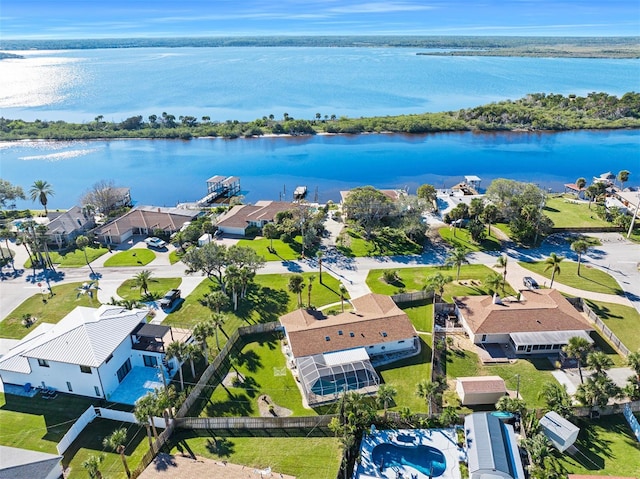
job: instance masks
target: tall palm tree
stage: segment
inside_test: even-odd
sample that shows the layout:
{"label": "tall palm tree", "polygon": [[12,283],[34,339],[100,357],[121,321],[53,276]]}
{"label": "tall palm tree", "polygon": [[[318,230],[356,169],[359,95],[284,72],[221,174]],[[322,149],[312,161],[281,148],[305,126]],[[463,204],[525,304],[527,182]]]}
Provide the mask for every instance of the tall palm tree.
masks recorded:
{"label": "tall palm tree", "polygon": [[586,179],[582,177],[581,177],[577,179],[575,183],[579,190],[582,190],[586,185]]}
{"label": "tall palm tree", "polygon": [[289,279],[288,286],[288,290],[293,293],[298,295],[298,308],[302,307],[302,292],[304,289],[305,285],[303,276],[299,274],[293,274]]}
{"label": "tall palm tree", "polygon": [[569,358],[576,359],[579,371],[581,383],[583,384],[582,365],[586,359],[586,357],[591,348],[591,343],[584,338],[579,336],[576,336],[569,338],[568,343],[563,348],[563,350]]}
{"label": "tall palm tree", "polygon": [[460,280],[459,279],[461,266],[463,264],[470,263],[467,259],[468,251],[463,248],[455,248],[449,255],[444,263],[449,266],[456,266],[457,272],[456,281]]}
{"label": "tall palm tree", "polygon": [[497,258],[496,263],[494,266],[496,268],[502,268],[504,281],[506,283],[507,270],[508,260],[508,256],[506,255],[501,255],[501,256]]}
{"label": "tall palm tree", "polygon": [[103,439],[103,446],[112,450],[120,455],[127,477],[131,477],[131,473],[126,460],[125,453],[127,436],[127,432],[126,428],[120,428],[115,430],[108,436]]}
{"label": "tall palm tree", "polygon": [[493,204],[489,204],[485,206],[485,207],[481,215],[481,220],[488,224],[488,236],[491,236],[491,225],[497,220],[499,212],[498,208]]}
{"label": "tall palm tree", "polygon": [[[209,359],[207,342],[207,338],[217,333],[217,327],[214,323],[212,319],[208,319],[200,322],[195,325],[192,332],[193,336],[198,342],[202,348],[204,358],[207,365],[209,364]],[[216,335],[216,342],[219,350],[219,346]]]}
{"label": "tall palm tree", "polygon": [[387,384],[381,384],[378,389],[376,397],[376,401],[378,405],[378,407],[382,407],[384,411],[383,416],[385,421],[387,418],[387,412],[389,404],[393,402],[394,399],[397,394],[397,389],[391,385]]}
{"label": "tall palm tree", "polygon": [[190,343],[185,345],[184,352],[184,358],[190,362],[190,366],[193,380],[196,378],[195,365],[195,361],[202,353],[201,347],[195,343]]}
{"label": "tall palm tree", "polygon": [[426,402],[428,409],[428,413],[429,417],[432,417],[432,401],[435,396],[438,392],[439,386],[437,383],[429,381],[425,379],[419,382],[416,386],[416,395],[421,398]]}
{"label": "tall palm tree", "polygon": [[[9,260],[13,269],[14,273],[16,273],[16,270],[13,255],[9,245],[9,240],[15,238],[16,234],[12,231],[5,227],[1,227],[0,230],[0,239],[4,240],[7,252],[8,252]],[[4,251],[3,253],[3,259],[4,257]]]}
{"label": "tall palm tree", "polygon": [[344,312],[344,301],[348,291],[347,292],[347,288],[342,284],[340,284],[339,288],[341,303],[341,311]]}
{"label": "tall palm tree", "polygon": [[79,235],[76,239],[76,246],[83,251],[85,258],[86,263],[89,267],[92,275],[95,275],[94,271],[91,266],[87,255],[86,248],[89,244],[89,240],[86,236],[82,235]]}
{"label": "tall palm tree", "polygon": [[596,200],[599,195],[599,188],[595,184],[591,184],[593,185],[588,186],[585,191],[585,195],[589,200],[588,206],[590,210],[591,209],[591,205],[594,200]]}
{"label": "tall palm tree", "polygon": [[319,250],[318,252],[317,250],[316,256],[318,261],[319,275],[319,283],[322,284],[323,284],[322,275],[322,264],[323,252]]}
{"label": "tall palm tree", "polygon": [[620,182],[620,188],[623,189],[624,187],[624,183],[628,181],[630,173],[630,172],[626,170],[622,170],[618,173],[617,178]]}
{"label": "tall palm tree", "polygon": [[151,282],[157,281],[152,277],[153,273],[149,270],[143,270],[134,276],[134,286],[138,287],[141,293],[144,292],[145,296],[149,294],[149,290],[148,290],[150,281]]}
{"label": "tall palm tree", "polygon": [[486,277],[485,282],[486,286],[490,289],[492,293],[497,293],[498,289],[502,289],[504,294],[505,289],[505,285],[503,276],[498,273],[494,272]]}
{"label": "tall palm tree", "polygon": [[552,270],[552,274],[550,287],[552,288],[555,277],[555,275],[561,273],[560,268],[560,264],[564,259],[565,257],[559,256],[555,253],[551,253],[549,257],[545,259],[544,263],[547,265],[543,271]]}
{"label": "tall palm tree", "polygon": [[428,278],[427,279],[424,289],[428,291],[432,291],[437,292],[441,300],[443,295],[445,286],[452,281],[451,276],[444,276],[442,273],[438,272]]}
{"label": "tall palm tree", "polygon": [[588,378],[586,382],[579,385],[575,394],[575,398],[584,405],[590,407],[603,407],[607,405],[610,398],[614,397],[620,394],[620,389],[607,375],[595,375]]}
{"label": "tall palm tree", "polygon": [[45,209],[45,217],[48,213],[47,206],[49,197],[54,196],[54,192],[51,185],[47,181],[41,180],[36,180],[31,187],[29,193],[31,200],[35,202],[37,199]]}
{"label": "tall palm tree", "polygon": [[167,347],[165,353],[167,361],[175,358],[177,361],[181,387],[181,390],[184,390],[184,384],[182,367],[183,363],[187,356],[187,346],[185,343],[178,341],[172,341]]}
{"label": "tall palm tree", "polygon": [[315,275],[310,275],[308,279],[309,280],[307,288],[308,290],[308,307],[311,308],[311,294],[313,283],[315,280]]}
{"label": "tall palm tree", "polygon": [[96,455],[92,454],[84,461],[83,461],[82,465],[87,471],[91,479],[102,479],[102,475],[99,468],[104,459],[105,458],[103,454]]}
{"label": "tall palm tree", "polygon": [[229,304],[229,298],[223,291],[217,290],[209,293],[205,296],[203,301],[204,305],[216,313],[220,313],[220,310]]}
{"label": "tall palm tree", "polygon": [[157,416],[159,407],[156,395],[152,392],[150,392],[143,396],[136,401],[134,411],[133,411],[136,421],[141,424],[145,425],[147,432],[148,440],[151,449],[153,446],[153,438],[158,439],[158,434],[152,417]]}
{"label": "tall palm tree", "polygon": [[612,359],[602,351],[592,351],[587,355],[585,365],[594,371],[597,376],[605,375],[605,372],[612,367],[614,363]]}
{"label": "tall palm tree", "polygon": [[583,240],[576,240],[571,244],[571,248],[578,256],[578,262],[577,275],[580,276],[581,259],[583,254],[586,254],[590,247],[590,245],[587,241]]}

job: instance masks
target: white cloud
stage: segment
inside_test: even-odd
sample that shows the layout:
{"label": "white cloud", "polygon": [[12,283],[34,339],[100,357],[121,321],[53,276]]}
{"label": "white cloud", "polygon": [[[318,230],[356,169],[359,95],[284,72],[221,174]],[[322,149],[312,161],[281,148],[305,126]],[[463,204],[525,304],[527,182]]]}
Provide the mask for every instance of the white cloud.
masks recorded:
{"label": "white cloud", "polygon": [[371,2],[369,3],[365,3],[353,5],[348,5],[330,8],[329,11],[335,13],[386,13],[399,12],[418,11],[431,10],[435,8],[434,6],[415,4],[402,2]]}

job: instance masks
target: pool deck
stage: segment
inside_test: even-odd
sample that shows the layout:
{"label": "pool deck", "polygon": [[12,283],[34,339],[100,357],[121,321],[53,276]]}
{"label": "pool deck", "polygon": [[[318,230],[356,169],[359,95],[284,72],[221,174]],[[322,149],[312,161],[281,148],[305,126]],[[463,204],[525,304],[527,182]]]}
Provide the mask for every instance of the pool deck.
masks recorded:
{"label": "pool deck", "polygon": [[360,448],[361,462],[354,471],[353,479],[400,479],[429,479],[429,476],[422,473],[411,467],[406,465],[398,467],[384,467],[381,471],[378,465],[373,463],[373,450],[378,444],[388,443],[404,447],[410,447],[420,445],[430,446],[439,450],[443,453],[446,459],[446,471],[438,477],[445,479],[460,479],[461,475],[458,462],[466,460],[466,453],[457,446],[457,436],[454,428],[450,429],[408,429],[386,430],[375,430],[363,438]]}

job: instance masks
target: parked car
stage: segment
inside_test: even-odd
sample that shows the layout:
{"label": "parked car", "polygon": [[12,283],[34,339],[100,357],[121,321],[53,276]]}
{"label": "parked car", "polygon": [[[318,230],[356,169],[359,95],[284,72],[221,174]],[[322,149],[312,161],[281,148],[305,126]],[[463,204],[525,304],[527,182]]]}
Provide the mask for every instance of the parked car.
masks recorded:
{"label": "parked car", "polygon": [[181,296],[181,291],[178,289],[172,289],[166,293],[159,303],[162,309],[171,309],[175,303]]}
{"label": "parked car", "polygon": [[165,247],[167,243],[163,240],[159,238],[155,237],[149,237],[144,240],[145,244],[146,243],[147,247],[151,247],[160,249]]}
{"label": "parked car", "polygon": [[523,283],[526,288],[533,289],[538,289],[539,287],[538,283],[537,282],[534,278],[530,277],[524,277],[523,279]]}

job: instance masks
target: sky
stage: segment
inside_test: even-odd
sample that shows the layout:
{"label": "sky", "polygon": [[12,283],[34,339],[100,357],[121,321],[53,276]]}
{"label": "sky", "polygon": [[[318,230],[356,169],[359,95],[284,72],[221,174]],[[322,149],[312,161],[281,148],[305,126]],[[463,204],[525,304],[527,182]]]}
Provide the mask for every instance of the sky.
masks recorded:
{"label": "sky", "polygon": [[500,35],[541,36],[619,36],[640,35],[640,0],[392,0],[388,1],[372,0],[104,0],[0,0],[0,39],[47,39],[272,35]]}

